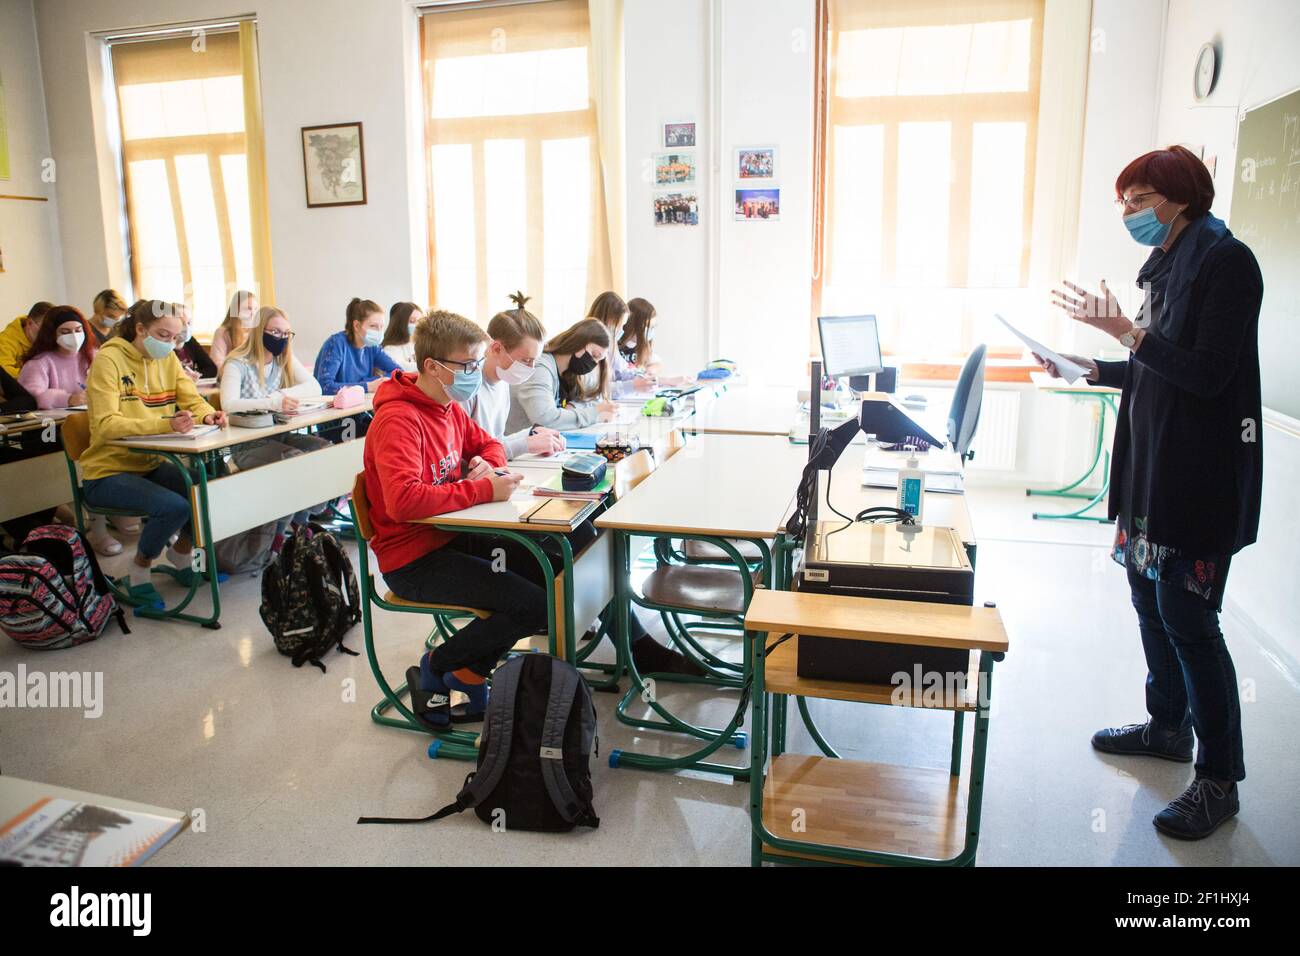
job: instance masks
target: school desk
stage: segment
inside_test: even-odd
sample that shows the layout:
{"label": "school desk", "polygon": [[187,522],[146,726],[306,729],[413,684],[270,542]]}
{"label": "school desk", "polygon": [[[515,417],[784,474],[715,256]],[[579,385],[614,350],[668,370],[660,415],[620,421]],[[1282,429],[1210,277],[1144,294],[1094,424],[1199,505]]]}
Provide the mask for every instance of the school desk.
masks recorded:
{"label": "school desk", "polygon": [[741,435],[787,435],[798,419],[801,411],[796,388],[788,387],[738,386],[716,396],[702,405],[686,426],[687,430],[699,433]]}
{"label": "school desk", "polygon": [[0,464],[0,518],[1,522],[65,504],[71,499],[63,453],[56,442],[50,452]]}
{"label": "school desk", "polygon": [[[537,559],[545,580],[550,654],[576,663],[577,639],[614,598],[613,565],[611,535],[600,535],[576,556],[566,534],[576,529],[585,518],[563,525],[530,523],[521,519],[523,515],[545,499],[532,494],[532,488],[556,476],[555,467],[509,463],[510,471],[524,475],[526,486],[520,488],[508,500],[481,504],[420,520],[441,530],[458,533],[496,536],[516,542]],[[543,547],[548,542],[561,556],[562,568],[555,572]]]}
{"label": "school desk", "polygon": [[[182,601],[169,608],[137,608],[136,613],[144,617],[185,620],[213,629],[219,628],[220,602],[218,574],[206,565],[205,556],[211,543],[349,493],[356,473],[363,468],[363,440],[352,439],[259,467],[214,478],[221,451],[293,431],[313,428],[371,410],[369,398],[363,405],[345,409],[325,408],[300,415],[285,423],[257,429],[227,426],[190,441],[149,438],[114,441],[110,444],[157,456],[176,465],[185,479],[191,501],[196,566],[177,580],[189,588]],[[184,612],[206,580],[213,608],[208,616]]]}
{"label": "school desk", "polygon": [[[756,866],[765,861],[854,864],[973,865],[978,843],[988,737],[993,662],[1004,656],[1009,645],[997,609],[785,591],[759,591],[749,605],[744,626],[764,643],[754,655],[750,765],[751,863]],[[954,729],[948,769],[908,767],[784,752],[784,734],[768,704],[791,696],[954,711]],[[796,673],[799,635],[971,650],[964,681],[940,688],[911,688],[803,678]],[[974,712],[974,736],[965,794],[960,791],[964,713]]]}
{"label": "school desk", "polygon": [[[1081,380],[1072,385],[1041,372],[1031,373],[1031,378],[1037,388],[1046,393],[1068,396],[1073,400],[1085,402],[1096,401],[1098,409],[1098,419],[1091,461],[1084,472],[1074,481],[1055,489],[1026,489],[1026,496],[1056,497],[1085,500],[1083,505],[1068,513],[1035,512],[1032,518],[1046,520],[1077,520],[1108,523],[1110,519],[1104,515],[1088,514],[1094,507],[1105,502],[1109,490],[1110,474],[1110,451],[1106,449],[1107,411],[1117,418],[1118,414],[1117,398],[1121,393],[1121,389],[1099,386],[1091,386]],[[1100,463],[1102,484],[1096,494],[1077,491],[1096,471]]]}
{"label": "school desk", "polygon": [[[753,542],[762,556],[761,580],[770,585],[772,566],[769,543],[776,534],[807,455],[784,437],[706,434],[697,436],[596,520],[597,527],[614,530],[615,629],[620,664],[626,664],[632,684],[616,709],[618,719],[629,726],[680,733],[703,742],[698,749],[681,757],[664,757],[628,751],[614,751],[609,757],[611,765],[663,770],[691,768],[744,778],[749,767],[712,762],[707,759],[725,744],[743,748],[746,738],[738,729],[745,715],[743,701],[725,728],[700,727],[673,715],[636,670],[629,646],[630,582],[630,539],[637,536],[697,540],[721,549],[748,583],[749,568],[732,541]],[[694,681],[735,689],[743,687],[750,673],[750,635],[744,634],[742,660],[729,679],[700,678]],[[645,702],[659,719],[633,718],[626,711],[637,698]],[[639,599],[637,603],[652,610],[675,612],[674,608]],[[743,583],[746,601],[753,591],[752,584]]]}

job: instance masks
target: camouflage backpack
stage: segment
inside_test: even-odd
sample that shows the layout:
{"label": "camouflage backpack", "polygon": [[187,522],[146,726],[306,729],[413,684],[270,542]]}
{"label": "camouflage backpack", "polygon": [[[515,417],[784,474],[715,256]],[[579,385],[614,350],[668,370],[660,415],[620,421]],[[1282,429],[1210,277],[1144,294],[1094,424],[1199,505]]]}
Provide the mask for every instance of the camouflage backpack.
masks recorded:
{"label": "camouflage backpack", "polygon": [[325,672],[321,657],[335,646],[343,653],[358,656],[342,644],[347,631],[361,619],[359,590],[350,560],[333,535],[313,524],[310,536],[302,532],[291,536],[280,553],[262,574],[262,596],[259,612],[280,653],[291,658],[295,668],[308,661]]}

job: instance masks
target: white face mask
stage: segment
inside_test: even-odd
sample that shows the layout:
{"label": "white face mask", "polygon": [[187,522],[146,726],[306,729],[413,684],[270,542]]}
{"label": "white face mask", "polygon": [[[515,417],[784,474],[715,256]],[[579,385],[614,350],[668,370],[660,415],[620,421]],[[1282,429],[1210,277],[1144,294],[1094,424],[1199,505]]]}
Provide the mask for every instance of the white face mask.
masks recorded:
{"label": "white face mask", "polygon": [[516,386],[523,384],[530,378],[534,370],[519,360],[513,360],[513,364],[508,367],[498,367],[497,372],[498,378],[507,385]]}
{"label": "white face mask", "polygon": [[81,332],[59,334],[56,339],[60,347],[71,352],[76,352],[81,348],[85,340],[85,335]]}

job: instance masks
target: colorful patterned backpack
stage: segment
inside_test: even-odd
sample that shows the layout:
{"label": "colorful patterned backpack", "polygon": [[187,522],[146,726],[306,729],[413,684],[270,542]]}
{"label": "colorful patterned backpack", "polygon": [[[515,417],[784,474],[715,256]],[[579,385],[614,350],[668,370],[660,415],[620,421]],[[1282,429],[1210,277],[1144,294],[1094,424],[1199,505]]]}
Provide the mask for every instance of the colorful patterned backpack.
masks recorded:
{"label": "colorful patterned backpack", "polygon": [[123,613],[111,593],[93,552],[75,529],[57,525],[36,527],[29,533],[18,552],[0,556],[0,629],[24,647],[40,650],[65,648],[92,641],[101,635],[111,616],[115,616],[124,633],[129,633]]}

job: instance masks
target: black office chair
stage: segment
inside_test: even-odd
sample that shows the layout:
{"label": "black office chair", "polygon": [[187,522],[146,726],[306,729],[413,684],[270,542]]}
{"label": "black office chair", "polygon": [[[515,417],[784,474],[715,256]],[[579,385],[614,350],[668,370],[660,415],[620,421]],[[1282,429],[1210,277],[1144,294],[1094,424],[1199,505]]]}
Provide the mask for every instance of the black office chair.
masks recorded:
{"label": "black office chair", "polygon": [[973,458],[970,448],[977,428],[982,402],[986,353],[986,345],[980,344],[972,352],[967,359],[960,374],[954,394],[947,421],[947,438],[963,461]]}

